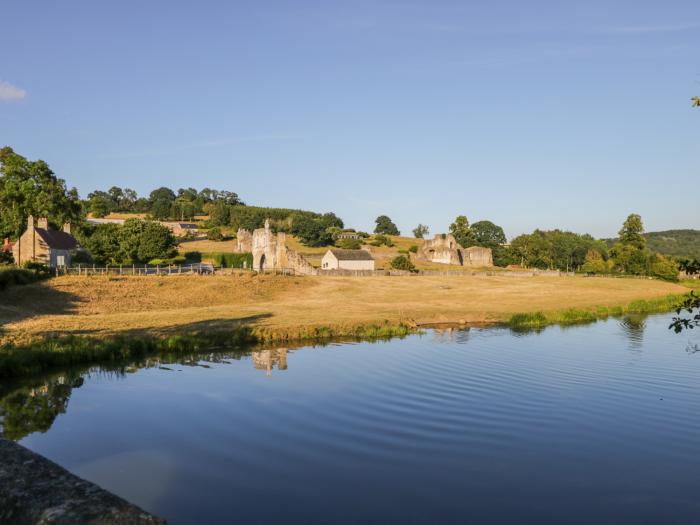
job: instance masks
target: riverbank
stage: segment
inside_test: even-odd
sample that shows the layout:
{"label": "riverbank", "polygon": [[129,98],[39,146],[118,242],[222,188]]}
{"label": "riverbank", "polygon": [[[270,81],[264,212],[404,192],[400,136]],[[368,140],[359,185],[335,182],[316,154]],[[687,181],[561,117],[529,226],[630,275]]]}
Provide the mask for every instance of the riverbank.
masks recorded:
{"label": "riverbank", "polygon": [[404,335],[423,326],[506,323],[516,328],[534,328],[554,323],[568,324],[628,313],[648,313],[672,310],[678,297],[689,290],[681,285],[653,280],[570,277],[453,276],[380,277],[364,278],[328,277],[288,277],[244,274],[228,276],[129,277],[59,277],[48,281],[7,290],[0,311],[0,378],[21,375],[81,362],[111,361],[166,351],[195,351],[206,348],[245,346],[255,342],[280,343],[336,337],[372,338]]}

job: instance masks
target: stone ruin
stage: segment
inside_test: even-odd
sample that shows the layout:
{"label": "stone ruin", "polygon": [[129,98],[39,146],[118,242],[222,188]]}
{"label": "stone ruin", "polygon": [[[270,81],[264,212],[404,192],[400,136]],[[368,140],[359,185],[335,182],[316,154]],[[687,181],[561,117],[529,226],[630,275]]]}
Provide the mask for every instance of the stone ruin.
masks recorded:
{"label": "stone ruin", "polygon": [[244,229],[239,229],[237,233],[236,246],[236,251],[240,253],[253,253],[253,270],[257,271],[274,270],[292,270],[295,274],[310,275],[315,275],[319,272],[299,254],[286,246],[286,234],[282,232],[274,233],[270,228],[269,220],[265,220],[264,228],[255,229],[252,233]]}
{"label": "stone ruin", "polygon": [[457,265],[471,267],[489,267],[493,266],[492,250],[489,248],[474,246],[467,248],[462,248],[452,234],[438,234],[431,240],[426,240],[419,249],[416,255],[418,259],[435,263]]}

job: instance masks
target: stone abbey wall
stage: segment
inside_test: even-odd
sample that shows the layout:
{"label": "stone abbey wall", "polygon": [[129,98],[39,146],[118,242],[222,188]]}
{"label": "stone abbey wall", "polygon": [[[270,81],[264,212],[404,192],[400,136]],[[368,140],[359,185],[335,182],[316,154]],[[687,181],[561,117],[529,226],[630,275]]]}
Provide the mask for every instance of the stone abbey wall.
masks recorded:
{"label": "stone abbey wall", "polygon": [[255,229],[252,233],[243,229],[238,229],[236,251],[243,253],[253,253],[253,269],[257,271],[274,270],[293,270],[295,274],[306,275],[315,275],[319,272],[299,254],[286,246],[286,234],[282,232],[274,233],[270,228],[270,222],[266,219],[264,228]]}
{"label": "stone abbey wall", "polygon": [[492,250],[488,248],[473,246],[465,249],[460,246],[453,235],[449,234],[437,234],[433,239],[425,241],[417,253],[417,258],[426,261],[442,264],[457,265],[469,267],[486,267],[493,266]]}

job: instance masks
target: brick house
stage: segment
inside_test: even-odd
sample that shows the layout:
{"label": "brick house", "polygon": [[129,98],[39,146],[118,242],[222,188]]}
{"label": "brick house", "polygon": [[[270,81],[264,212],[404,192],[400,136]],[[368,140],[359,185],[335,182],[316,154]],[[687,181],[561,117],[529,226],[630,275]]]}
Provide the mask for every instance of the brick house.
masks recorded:
{"label": "brick house", "polygon": [[62,231],[49,230],[47,218],[40,218],[35,222],[33,216],[29,216],[26,230],[12,248],[13,256],[16,264],[21,265],[30,261],[42,263],[50,267],[71,266],[71,253],[80,247],[71,233],[70,223],[65,224]]}

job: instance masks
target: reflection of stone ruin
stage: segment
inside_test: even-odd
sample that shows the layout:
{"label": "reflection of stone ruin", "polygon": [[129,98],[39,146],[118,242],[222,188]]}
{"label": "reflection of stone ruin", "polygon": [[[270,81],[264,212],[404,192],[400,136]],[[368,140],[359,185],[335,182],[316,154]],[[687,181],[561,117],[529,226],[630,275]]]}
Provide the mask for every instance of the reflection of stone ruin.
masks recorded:
{"label": "reflection of stone ruin", "polygon": [[278,370],[287,370],[287,348],[280,348],[282,349],[270,350],[265,350],[252,353],[252,359],[254,367],[259,370],[266,370],[267,375],[271,375],[272,371],[276,364]]}
{"label": "reflection of stone ruin", "polygon": [[467,248],[463,248],[457,242],[453,235],[449,234],[438,234],[431,240],[427,240],[420,248],[416,256],[419,259],[435,263],[456,265],[472,267],[488,267],[493,266],[492,250],[489,248],[474,246]]}
{"label": "reflection of stone ruin", "polygon": [[254,230],[252,234],[247,230],[239,229],[237,235],[237,251],[244,253],[248,252],[253,254],[253,269],[257,271],[274,270],[282,270],[291,271],[295,274],[308,275],[314,275],[318,273],[316,269],[295,251],[286,247],[286,234],[282,232],[277,233],[271,232],[269,220],[265,220],[265,227]]}

